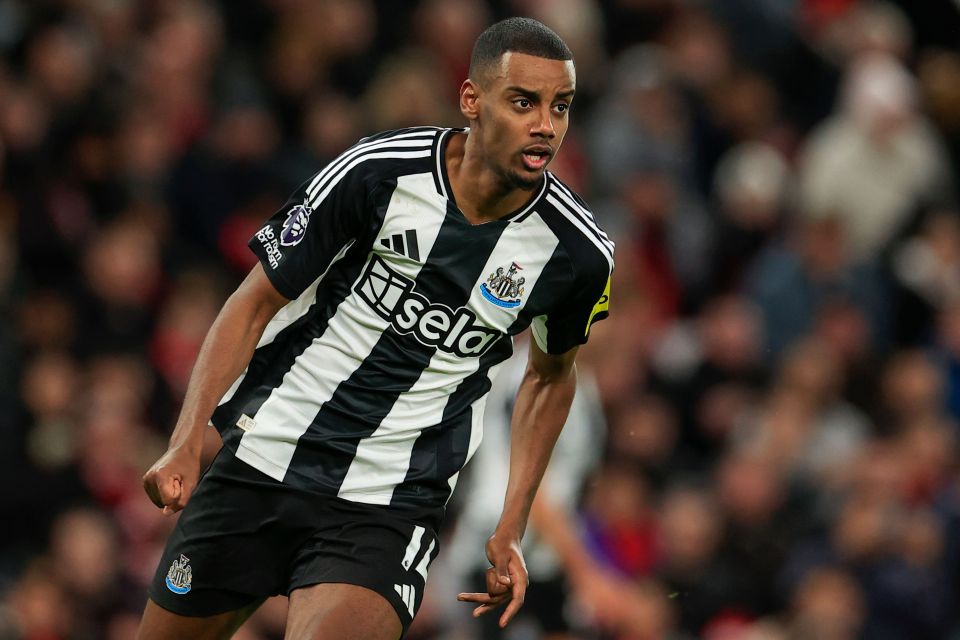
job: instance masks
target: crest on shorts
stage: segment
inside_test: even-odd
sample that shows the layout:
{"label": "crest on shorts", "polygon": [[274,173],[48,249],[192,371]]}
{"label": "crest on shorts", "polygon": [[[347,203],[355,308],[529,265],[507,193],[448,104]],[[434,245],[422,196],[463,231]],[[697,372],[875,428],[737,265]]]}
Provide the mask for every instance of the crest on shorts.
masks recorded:
{"label": "crest on shorts", "polygon": [[489,275],[486,281],[480,285],[481,293],[486,300],[502,308],[514,308],[520,305],[524,290],[525,278],[516,276],[523,268],[513,261],[508,268],[498,267],[494,273]]}
{"label": "crest on shorts", "polygon": [[288,212],[287,217],[280,234],[280,244],[284,246],[294,246],[300,243],[304,236],[313,210],[308,204],[307,198],[303,203],[295,206]]}
{"label": "crest on shorts", "polygon": [[185,555],[181,554],[178,559],[174,560],[166,576],[165,583],[169,590],[177,594],[186,594],[192,589],[192,570],[189,559]]}

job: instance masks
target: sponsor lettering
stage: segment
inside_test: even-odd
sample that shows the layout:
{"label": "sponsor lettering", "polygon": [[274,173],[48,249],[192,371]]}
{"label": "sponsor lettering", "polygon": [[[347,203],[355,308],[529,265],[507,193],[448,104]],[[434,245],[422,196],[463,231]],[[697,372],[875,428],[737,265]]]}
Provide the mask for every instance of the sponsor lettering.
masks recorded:
{"label": "sponsor lettering", "polygon": [[257,232],[256,237],[260,242],[264,249],[269,263],[272,268],[276,269],[283,255],[279,247],[279,243],[271,226],[265,226]]}
{"label": "sponsor lettering", "polygon": [[415,290],[413,281],[390,268],[382,258],[374,253],[364,275],[355,287],[355,292],[378,314],[402,334],[411,334],[421,343],[461,357],[474,357],[483,354],[503,333],[478,324],[476,314],[463,306],[455,310],[445,305],[431,302],[424,296]]}

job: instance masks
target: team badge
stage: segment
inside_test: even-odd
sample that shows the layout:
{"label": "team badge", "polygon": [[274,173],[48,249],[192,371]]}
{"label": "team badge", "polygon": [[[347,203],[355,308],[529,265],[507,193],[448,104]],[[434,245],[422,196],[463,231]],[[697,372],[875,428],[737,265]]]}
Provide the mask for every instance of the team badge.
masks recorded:
{"label": "team badge", "polygon": [[182,595],[188,593],[192,587],[192,570],[189,559],[185,555],[181,554],[178,559],[174,560],[169,570],[165,580],[166,585],[170,591]]}
{"label": "team badge", "polygon": [[523,268],[513,261],[505,273],[505,267],[498,267],[495,272],[488,277],[486,281],[480,285],[481,293],[486,300],[502,308],[514,308],[520,305],[524,290],[525,277],[516,278],[517,274]]}
{"label": "team badge", "polygon": [[294,246],[300,243],[304,236],[311,216],[313,212],[305,199],[303,204],[294,206],[288,213],[286,221],[284,222],[280,237],[280,244],[284,246]]}

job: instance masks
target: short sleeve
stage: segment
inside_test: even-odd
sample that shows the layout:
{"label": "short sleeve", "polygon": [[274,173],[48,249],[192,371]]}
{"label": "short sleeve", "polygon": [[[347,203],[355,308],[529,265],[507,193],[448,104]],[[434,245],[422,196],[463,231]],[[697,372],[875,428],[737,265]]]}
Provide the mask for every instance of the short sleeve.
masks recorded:
{"label": "short sleeve", "polygon": [[569,296],[565,297],[555,310],[534,318],[531,325],[533,335],[540,349],[549,354],[562,354],[577,346],[587,342],[592,325],[608,316],[610,293],[610,267],[587,270],[572,279]]}
{"label": "short sleeve", "polygon": [[343,167],[339,171],[336,159],[323,170],[301,185],[283,206],[253,235],[248,244],[260,261],[268,278],[277,290],[288,299],[295,299],[349,249],[359,236],[369,215],[368,190],[358,168]]}

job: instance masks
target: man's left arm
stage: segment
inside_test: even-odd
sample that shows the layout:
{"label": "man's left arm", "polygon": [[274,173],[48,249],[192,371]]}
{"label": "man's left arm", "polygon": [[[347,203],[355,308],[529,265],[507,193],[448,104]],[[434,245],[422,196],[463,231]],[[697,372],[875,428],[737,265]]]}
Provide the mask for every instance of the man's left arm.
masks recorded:
{"label": "man's left arm", "polygon": [[551,355],[540,349],[535,341],[531,341],[529,362],[518,392],[512,419],[509,480],[502,515],[494,533],[487,542],[486,553],[492,566],[487,572],[487,593],[460,594],[459,600],[478,603],[473,615],[481,615],[508,601],[507,607],[500,619],[500,627],[506,626],[523,604],[528,581],[528,576],[520,546],[535,495],[548,463],[555,443],[566,420],[576,387],[575,347],[560,355]]}

